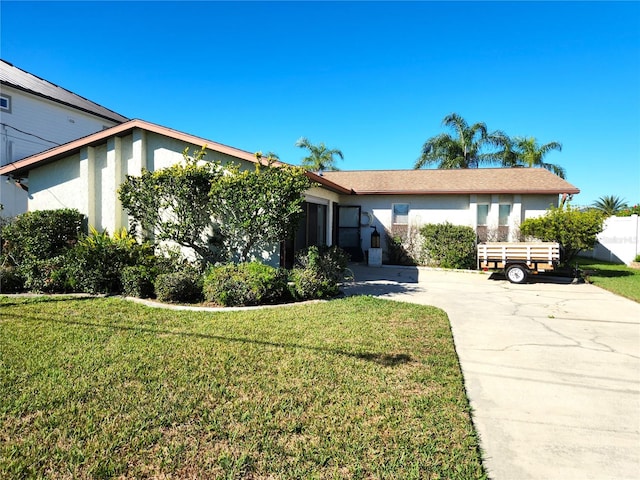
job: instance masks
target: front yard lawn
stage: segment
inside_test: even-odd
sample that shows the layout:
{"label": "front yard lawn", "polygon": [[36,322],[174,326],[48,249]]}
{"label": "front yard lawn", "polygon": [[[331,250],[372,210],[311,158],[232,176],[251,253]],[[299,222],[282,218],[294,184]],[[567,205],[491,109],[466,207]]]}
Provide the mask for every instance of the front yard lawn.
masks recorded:
{"label": "front yard lawn", "polygon": [[339,478],[470,479],[485,478],[446,313],[434,308],[360,297],[271,309],[218,313],[173,311],[149,308],[116,298],[91,299],[0,297],[0,478],[236,478],[259,479]]}
{"label": "front yard lawn", "polygon": [[631,268],[621,264],[615,264],[598,260],[583,258],[579,258],[578,261],[579,268],[584,271],[586,280],[593,284],[617,294],[626,297],[640,303],[640,270]]}

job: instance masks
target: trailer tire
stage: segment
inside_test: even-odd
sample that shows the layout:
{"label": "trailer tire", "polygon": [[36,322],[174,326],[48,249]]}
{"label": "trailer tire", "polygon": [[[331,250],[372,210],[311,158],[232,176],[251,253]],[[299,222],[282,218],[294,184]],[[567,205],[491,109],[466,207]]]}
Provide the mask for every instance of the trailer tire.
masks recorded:
{"label": "trailer tire", "polygon": [[512,283],[517,284],[522,284],[526,282],[528,274],[528,269],[522,265],[517,264],[509,266],[506,270],[506,276],[508,280]]}

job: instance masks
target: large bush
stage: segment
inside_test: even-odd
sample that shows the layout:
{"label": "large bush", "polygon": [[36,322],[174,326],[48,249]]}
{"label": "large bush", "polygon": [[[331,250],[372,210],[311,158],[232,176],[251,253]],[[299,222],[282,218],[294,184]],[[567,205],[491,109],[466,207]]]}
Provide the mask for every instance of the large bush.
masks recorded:
{"label": "large bush", "polygon": [[312,246],[297,255],[297,264],[291,272],[292,292],[297,299],[315,299],[336,296],[339,292],[339,285],[345,278],[349,258],[348,254],[338,247],[322,247]]}
{"label": "large bush", "polygon": [[125,296],[129,296],[141,298],[149,298],[154,296],[154,283],[158,274],[156,266],[138,265],[128,266],[123,268],[120,275],[122,286],[122,292]]}
{"label": "large bush", "polygon": [[81,233],[84,216],[76,210],[70,209],[60,209],[29,212],[17,216],[15,220],[7,225],[2,229],[3,249],[3,254],[7,256],[18,266],[23,260],[40,259],[48,259],[61,254],[76,243]]}
{"label": "large bush", "polygon": [[157,299],[163,302],[178,303],[195,303],[201,301],[203,297],[203,280],[202,276],[198,270],[194,268],[186,268],[172,273],[164,273],[157,276],[154,285]]}
{"label": "large bush", "polygon": [[288,297],[287,276],[285,271],[257,262],[230,264],[210,268],[204,280],[204,285],[203,289],[206,300],[226,306],[255,305],[281,302]]}
{"label": "large bush", "polygon": [[22,291],[24,288],[24,280],[18,271],[16,267],[12,266],[0,266],[0,293],[16,293]]}
{"label": "large bush", "polygon": [[69,283],[66,268],[66,254],[75,245],[82,234],[83,216],[77,210],[61,209],[29,212],[20,215],[2,228],[2,263],[7,267],[12,267],[10,277],[7,271],[3,290],[11,289],[18,290],[26,289],[35,291],[56,292],[70,291],[74,287]]}
{"label": "large bush", "polygon": [[531,218],[527,219],[521,223],[520,230],[523,235],[536,238],[543,241],[558,242],[562,247],[563,256],[562,261],[566,264],[571,262],[581,250],[592,249],[597,241],[597,234],[603,230],[604,215],[595,209],[579,210],[568,205],[564,207],[552,207],[543,217]]}
{"label": "large bush", "polygon": [[111,236],[106,231],[101,233],[92,228],[90,235],[81,238],[68,255],[69,262],[68,267],[70,282],[77,290],[90,293],[102,293],[113,294],[122,293],[122,282],[121,273],[125,267],[138,265],[151,266],[154,261],[153,250],[151,245],[147,243],[140,244],[123,229]]}
{"label": "large bush", "polygon": [[427,224],[421,227],[420,233],[423,239],[423,247],[427,265],[448,268],[455,268],[462,269],[476,267],[476,235],[472,227],[464,226],[458,226],[447,222],[442,224]]}

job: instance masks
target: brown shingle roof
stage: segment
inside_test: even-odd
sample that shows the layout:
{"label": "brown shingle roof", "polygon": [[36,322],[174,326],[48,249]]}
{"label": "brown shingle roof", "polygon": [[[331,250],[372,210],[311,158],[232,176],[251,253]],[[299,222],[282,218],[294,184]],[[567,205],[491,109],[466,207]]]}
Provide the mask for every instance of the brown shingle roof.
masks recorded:
{"label": "brown shingle roof", "polygon": [[530,193],[541,194],[577,194],[580,190],[561,178],[542,168],[481,168],[479,169],[463,169],[441,170],[432,169],[412,170],[388,170],[324,172],[323,176],[332,182],[352,190],[358,195],[375,194],[389,195],[394,194],[526,194]]}

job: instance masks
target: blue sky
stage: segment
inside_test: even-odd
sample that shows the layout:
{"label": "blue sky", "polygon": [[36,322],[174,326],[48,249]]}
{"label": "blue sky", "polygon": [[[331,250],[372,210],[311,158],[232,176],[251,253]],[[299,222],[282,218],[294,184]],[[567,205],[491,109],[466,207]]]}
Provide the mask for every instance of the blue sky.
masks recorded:
{"label": "blue sky", "polygon": [[618,195],[632,204],[640,202],[640,2],[227,2],[16,2],[1,0],[1,58],[129,117],[139,118],[253,152],[275,151],[283,161],[298,164],[305,153],[293,145],[300,136],[343,150],[345,159],[337,164],[343,170],[412,168],[426,139],[444,131],[441,122],[445,115],[456,111],[471,123],[484,121],[490,130],[504,130],[508,135],[534,136],[542,143],[557,141],[563,144],[563,152],[552,152],[545,160],[565,167],[568,181],[582,190],[573,203],[584,206],[604,195]]}

